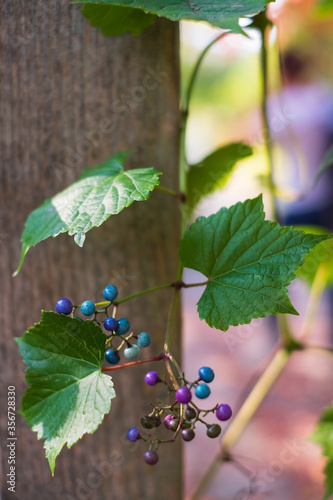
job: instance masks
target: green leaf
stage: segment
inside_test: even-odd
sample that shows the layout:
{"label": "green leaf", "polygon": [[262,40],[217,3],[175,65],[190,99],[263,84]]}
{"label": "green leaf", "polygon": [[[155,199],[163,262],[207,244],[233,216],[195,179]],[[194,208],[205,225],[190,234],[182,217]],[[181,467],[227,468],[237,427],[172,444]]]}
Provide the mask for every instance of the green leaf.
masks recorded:
{"label": "green leaf", "polygon": [[146,14],[142,11],[143,10],[126,7],[103,5],[104,4],[85,4],[82,9],[82,13],[90,22],[93,27],[97,27],[101,29],[103,35],[108,36],[121,36],[127,33],[137,36],[154,24],[156,20],[156,15]]}
{"label": "green leaf", "polygon": [[319,444],[323,446],[323,454],[328,457],[328,461],[325,468],[326,478],[326,491],[323,500],[328,500],[333,494],[333,405],[324,410],[311,439]]}
{"label": "green leaf", "polygon": [[112,215],[116,214],[136,201],[142,201],[147,199],[150,193],[159,182],[159,172],[152,168],[144,168],[125,171],[123,165],[125,158],[131,153],[121,152],[116,154],[110,159],[96,167],[84,170],[79,180],[52,198],[47,200],[38,208],[31,213],[26,222],[24,231],[21,238],[22,246],[21,256],[18,268],[14,275],[18,274],[28,250],[41,241],[51,236],[55,237],[64,232],[75,236],[75,241],[79,246],[83,245],[86,233],[94,227],[98,227]]}
{"label": "green leaf", "polygon": [[80,0],[72,3],[91,4],[101,4],[123,6],[140,9],[148,14],[152,14],[169,19],[173,21],[179,21],[183,19],[207,22],[214,26],[238,32],[243,32],[238,23],[238,18],[241,17],[255,14],[265,9],[270,0],[241,0],[237,2],[233,0],[226,0],[213,3],[209,0],[175,0],[169,3],[162,0],[96,0]]}
{"label": "green leaf", "polygon": [[257,198],[238,203],[230,208],[224,208],[207,218],[200,216],[185,234],[180,247],[180,256],[184,266],[199,271],[208,278],[208,283],[198,303],[198,311],[200,319],[204,319],[210,326],[225,331],[232,325],[249,323],[253,318],[264,317],[268,314],[288,313],[298,314],[290,302],[286,287],[295,276],[294,270],[301,265],[306,254],[318,243],[331,237],[330,235],[312,235],[265,220],[261,195]]}
{"label": "green leaf", "polygon": [[319,179],[325,171],[333,165],[333,145],[332,145],[327,152],[314,179],[312,186],[312,190],[317,183]]}
{"label": "green leaf", "polygon": [[[296,271],[296,275],[307,283],[311,287],[320,267],[321,279],[324,280],[324,286],[329,287],[333,285],[333,240],[329,239],[321,242],[305,257],[304,262],[300,268]],[[297,226],[296,229],[309,233],[323,235],[327,235],[328,233],[325,229],[317,226]]]}
{"label": "green leaf", "polygon": [[333,0],[319,0],[318,4],[317,5],[317,13],[320,17],[325,18],[330,17],[333,13]]}
{"label": "green leaf", "polygon": [[26,421],[37,434],[38,439],[45,439],[44,447],[53,476],[56,458],[65,444],[69,448],[86,433],[93,433],[102,421],[105,414],[110,411],[111,399],[115,397],[112,380],[109,376],[102,374],[100,369],[104,358],[106,336],[98,326],[91,321],[80,322],[76,319],[50,312],[42,311],[42,321],[28,330],[23,337],[16,339],[23,359],[27,366],[26,381],[30,385],[22,399],[22,412]]}
{"label": "green leaf", "polygon": [[218,149],[198,163],[191,165],[188,174],[188,184],[187,203],[190,211],[192,211],[202,198],[212,193],[216,190],[225,186],[237,162],[251,155],[252,155],[252,148],[242,142],[237,142],[226,145]]}

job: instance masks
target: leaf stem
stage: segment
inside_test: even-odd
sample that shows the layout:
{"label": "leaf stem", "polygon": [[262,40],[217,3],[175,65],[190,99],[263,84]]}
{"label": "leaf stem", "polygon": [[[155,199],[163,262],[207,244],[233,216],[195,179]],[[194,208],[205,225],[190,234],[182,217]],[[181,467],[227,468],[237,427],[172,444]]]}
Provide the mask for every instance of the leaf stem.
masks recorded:
{"label": "leaf stem", "polygon": [[[204,286],[208,284],[210,280],[207,280],[203,282],[195,283],[191,283],[187,284],[180,280],[175,282],[160,285],[147,289],[135,293],[125,297],[117,301],[113,301],[114,306],[117,307],[122,303],[142,295],[148,293],[167,288],[172,288],[172,287],[176,289],[185,288]],[[111,305],[110,301],[104,301],[95,304],[96,307],[103,307]],[[79,307],[78,305],[74,307]]]}
{"label": "leaf stem", "polygon": [[162,186],[159,185],[154,188],[160,191],[164,192],[173,196],[180,199],[183,203],[185,201],[185,197],[186,197],[185,193],[181,192],[178,192]]}
{"label": "leaf stem", "polygon": [[199,70],[203,60],[210,48],[228,33],[224,32],[219,35],[211,42],[206,46],[200,54],[197,60],[188,83],[187,89],[185,93],[183,108],[183,113],[188,115],[189,109],[189,105],[191,98],[193,89],[197,76]]}
{"label": "leaf stem", "polygon": [[286,365],[291,353],[284,348],[280,348],[275,355],[248,396],[225,433],[221,443],[221,449],[209,466],[192,496],[190,500],[198,500],[217,473],[221,465],[225,460],[231,456],[229,454],[232,447],[238,440],[247,425],[262,402],[267,394],[282,372]]}
{"label": "leaf stem", "polygon": [[123,365],[117,365],[110,367],[102,367],[101,370],[103,372],[108,372],[118,370],[132,366],[138,365],[140,364],[149,362],[162,360],[164,358],[164,354],[161,354],[161,355],[146,359],[142,360],[134,361],[122,364]]}
{"label": "leaf stem", "polygon": [[302,329],[300,337],[303,341],[307,337],[314,327],[314,323],[316,319],[320,305],[321,299],[324,292],[326,286],[329,273],[329,267],[326,263],[322,263],[324,264],[319,265],[312,283],[309,295],[308,302],[303,322]]}
{"label": "leaf stem", "polygon": [[268,117],[268,108],[267,104],[268,88],[268,62],[267,37],[268,29],[270,29],[269,24],[264,23],[264,26],[260,29],[261,37],[261,43],[260,60],[262,81],[261,92],[261,110],[263,133],[264,143],[268,166],[268,185],[270,196],[272,215],[273,219],[278,222],[279,218],[275,196],[274,173],[273,153],[272,146],[272,140]]}

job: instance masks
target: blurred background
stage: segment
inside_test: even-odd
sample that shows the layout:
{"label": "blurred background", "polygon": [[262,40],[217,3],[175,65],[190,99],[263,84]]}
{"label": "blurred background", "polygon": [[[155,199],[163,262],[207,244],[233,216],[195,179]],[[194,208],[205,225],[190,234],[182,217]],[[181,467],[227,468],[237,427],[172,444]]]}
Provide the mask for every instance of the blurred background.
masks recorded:
{"label": "blurred background", "polygon": [[[268,105],[270,129],[274,145],[274,174],[280,223],[333,229],[333,189],[332,174],[329,169],[312,191],[313,180],[333,141],[333,2],[327,1],[320,4],[314,0],[278,0],[268,6],[268,17],[275,23],[269,37],[269,97]],[[333,359],[317,350],[304,353],[294,353],[287,367],[234,448],[237,464],[224,464],[203,497],[207,500],[256,500],[268,498],[275,500],[322,500],[325,460],[321,458],[321,448],[309,440],[322,408],[332,402]],[[201,68],[193,93],[187,136],[187,154],[190,163],[197,163],[215,149],[232,142],[243,141],[253,147],[253,155],[238,163],[225,187],[202,200],[193,217],[214,213],[222,206],[228,206],[263,193],[267,218],[272,216],[266,185],[267,165],[260,123],[260,36],[258,31],[244,28],[249,36],[228,35],[210,49]],[[225,333],[209,328],[196,314],[195,306],[202,292],[200,287],[184,290],[183,299],[185,333],[183,346],[185,369],[188,379],[195,379],[199,366],[208,365],[214,369],[216,376],[207,408],[218,402],[230,404],[236,412],[258,376],[267,364],[278,341],[277,326],[273,318],[253,320],[250,325],[232,327]],[[301,315],[288,318],[294,336],[305,335],[309,344],[331,346],[333,335],[332,320],[331,263],[332,247],[327,247],[307,264],[307,270],[289,286],[290,299]],[[186,498],[191,498],[196,484],[217,452],[218,443],[207,438],[202,427],[196,439],[184,445],[186,470]],[[183,88],[185,88],[194,64],[201,51],[219,34],[219,30],[197,23],[181,22]],[[184,281],[198,282],[202,278],[189,270]],[[279,52],[282,57],[282,74],[280,68]],[[321,281],[318,277],[320,272],[325,276]]]}

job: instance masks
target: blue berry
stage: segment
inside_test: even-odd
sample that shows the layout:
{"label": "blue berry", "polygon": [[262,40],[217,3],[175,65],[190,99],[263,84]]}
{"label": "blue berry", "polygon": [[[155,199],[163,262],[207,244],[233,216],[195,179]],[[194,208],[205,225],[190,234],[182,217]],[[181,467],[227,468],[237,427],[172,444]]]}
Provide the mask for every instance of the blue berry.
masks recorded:
{"label": "blue berry", "polygon": [[138,428],[136,427],[132,427],[128,429],[127,434],[127,439],[132,442],[136,442],[139,438],[140,436],[140,432]]}
{"label": "blue berry", "polygon": [[111,317],[107,317],[105,321],[104,322],[104,328],[108,331],[114,331],[117,326],[117,321],[115,318]]}
{"label": "blue berry", "polygon": [[125,334],[129,331],[130,327],[130,325],[129,321],[125,318],[121,318],[117,321],[117,325],[115,329],[116,334],[120,335],[124,335]]}
{"label": "blue berry", "polygon": [[118,294],[118,291],[116,287],[112,285],[109,285],[104,288],[103,293],[104,298],[109,301],[113,301],[117,298]]}
{"label": "blue berry", "polygon": [[197,398],[203,399],[207,398],[210,394],[210,389],[208,385],[204,384],[199,384],[195,389],[195,394]]}
{"label": "blue berry", "polygon": [[55,307],[57,313],[62,314],[68,315],[71,314],[73,307],[73,306],[70,300],[66,298],[62,298],[58,300]]}
{"label": "blue berry", "polygon": [[179,387],[176,392],[176,400],[182,404],[186,404],[190,402],[192,398],[192,396],[191,391],[185,386],[181,386],[183,387]]}
{"label": "blue berry", "polygon": [[138,339],[138,343],[139,347],[144,348],[149,346],[151,342],[151,339],[149,334],[145,332],[143,332],[139,334]]}
{"label": "blue berry", "polygon": [[80,320],[78,321],[83,322],[83,319],[77,316],[75,316],[75,319]]}
{"label": "blue berry", "polygon": [[232,411],[229,405],[227,404],[220,404],[216,410],[216,415],[219,420],[224,421],[229,420],[232,415]]}
{"label": "blue berry", "polygon": [[92,301],[88,300],[87,300],[82,303],[80,308],[83,315],[84,314],[86,316],[91,316],[95,311],[95,305]]}
{"label": "blue berry", "polygon": [[201,367],[198,372],[200,377],[204,382],[208,383],[212,382],[215,376],[214,371],[209,367],[204,366],[206,367]]}
{"label": "blue berry", "polygon": [[110,364],[116,364],[119,362],[120,358],[118,352],[112,349],[108,349],[105,353],[105,360]]}
{"label": "blue berry", "polygon": [[147,372],[145,376],[145,382],[149,385],[153,386],[157,384],[159,381],[159,377],[157,372],[155,371],[149,371],[151,372]]}
{"label": "blue berry", "polygon": [[157,454],[154,450],[148,450],[144,455],[144,460],[147,464],[151,465],[155,465],[158,462],[159,458]]}
{"label": "blue berry", "polygon": [[140,347],[135,344],[133,344],[133,345],[124,349],[124,355],[127,359],[131,359],[131,360],[135,359],[139,356],[140,352]]}

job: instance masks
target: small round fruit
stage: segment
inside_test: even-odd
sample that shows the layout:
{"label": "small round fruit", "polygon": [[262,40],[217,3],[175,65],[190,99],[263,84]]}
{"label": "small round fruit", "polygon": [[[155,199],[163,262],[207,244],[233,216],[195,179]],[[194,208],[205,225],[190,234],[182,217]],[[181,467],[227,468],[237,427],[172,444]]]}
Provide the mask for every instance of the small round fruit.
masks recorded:
{"label": "small round fruit", "polygon": [[198,372],[200,377],[204,382],[208,383],[212,382],[215,376],[214,371],[209,367],[204,367],[206,366],[202,367],[201,367]]}
{"label": "small round fruit", "polygon": [[144,460],[147,464],[151,465],[155,465],[158,462],[159,458],[157,454],[154,450],[149,450],[144,453]]}
{"label": "small round fruit", "polygon": [[149,385],[153,386],[157,384],[159,381],[159,377],[157,372],[155,371],[149,371],[151,372],[147,372],[145,376],[145,382]]}
{"label": "small round fruit", "polygon": [[136,427],[132,427],[130,428],[129,428],[126,435],[128,440],[132,442],[136,442],[139,438],[140,436],[140,432],[138,428]]}
{"label": "small round fruit", "polygon": [[168,414],[164,419],[164,425],[166,428],[166,429],[170,430],[170,429],[169,425],[172,420],[174,420],[174,415],[172,414]]}
{"label": "small round fruit", "polygon": [[70,315],[73,309],[73,306],[70,300],[66,298],[62,298],[58,300],[55,307],[57,313],[61,314]]}
{"label": "small round fruit", "polygon": [[140,352],[140,347],[135,344],[133,344],[133,345],[124,349],[124,356],[128,359],[133,360],[137,358],[139,356]]}
{"label": "small round fruit", "polygon": [[195,389],[195,394],[199,399],[203,399],[207,398],[210,394],[210,389],[208,385],[204,384],[199,384]]}
{"label": "small round fruit", "polygon": [[217,418],[221,421],[225,421],[229,420],[232,415],[232,411],[230,406],[227,404],[220,404],[216,410],[216,414]]}
{"label": "small round fruit", "polygon": [[116,287],[112,285],[109,285],[104,288],[103,293],[104,298],[109,301],[113,301],[117,298],[118,294],[118,291]]}
{"label": "small round fruit", "polygon": [[120,359],[118,352],[112,349],[108,349],[105,353],[105,360],[110,364],[114,365],[118,363]]}
{"label": "small round fruit", "polygon": [[191,392],[188,387],[184,386],[180,387],[179,387],[176,392],[176,398],[178,402],[182,404],[186,404],[190,402],[192,398],[192,396]]}
{"label": "small round fruit", "polygon": [[80,308],[83,315],[84,314],[86,316],[91,316],[95,311],[95,305],[92,301],[88,300],[87,300],[82,303]]}
{"label": "small round fruit", "polygon": [[186,420],[193,420],[197,415],[196,409],[189,407],[185,410],[185,416]]}
{"label": "small round fruit", "polygon": [[143,332],[139,334],[138,339],[138,343],[139,347],[144,348],[149,346],[151,342],[151,339],[149,334],[145,332]]}
{"label": "small round fruit", "polygon": [[117,325],[115,329],[115,333],[119,335],[123,335],[127,333],[128,332],[130,328],[130,324],[128,320],[125,318],[121,318],[117,321]]}
{"label": "small round fruit", "polygon": [[142,427],[144,427],[146,429],[151,429],[156,426],[155,425],[155,424],[152,418],[152,417],[147,416],[143,416],[142,418],[141,416],[141,422],[140,420]]}
{"label": "small round fruit", "polygon": [[80,320],[78,321],[83,322],[83,319],[77,316],[75,316],[75,319]]}
{"label": "small round fruit", "polygon": [[174,418],[170,420],[169,425],[169,429],[172,431],[176,431],[178,428],[179,424],[179,420],[176,418]]}
{"label": "small round fruit", "polygon": [[115,331],[115,330],[117,326],[117,321],[115,318],[111,317],[107,317],[104,322],[104,328],[108,331]]}
{"label": "small round fruit", "polygon": [[215,438],[219,436],[221,432],[221,428],[220,425],[216,424],[213,424],[208,427],[206,432],[207,436],[211,438]]}
{"label": "small round fruit", "polygon": [[161,418],[155,415],[155,416],[152,417],[154,423],[154,427],[159,427],[161,424]]}
{"label": "small round fruit", "polygon": [[181,431],[182,439],[185,441],[190,441],[194,439],[195,435],[195,433],[193,429],[185,429]]}
{"label": "small round fruit", "polygon": [[181,425],[181,429],[187,429],[191,428],[192,425],[191,422],[187,421],[184,421]]}

